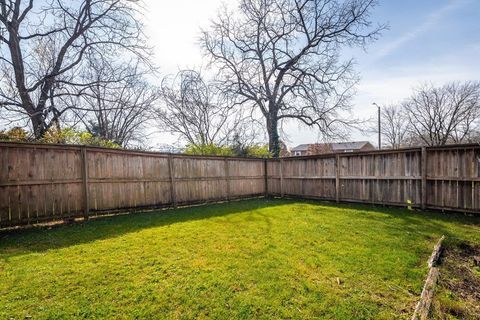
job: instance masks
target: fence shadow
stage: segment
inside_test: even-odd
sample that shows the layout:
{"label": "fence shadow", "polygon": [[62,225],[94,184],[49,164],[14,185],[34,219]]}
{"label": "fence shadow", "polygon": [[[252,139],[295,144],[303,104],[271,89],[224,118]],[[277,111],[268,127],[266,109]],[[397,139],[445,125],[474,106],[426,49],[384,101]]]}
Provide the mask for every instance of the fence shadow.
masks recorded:
{"label": "fence shadow", "polygon": [[[433,232],[437,234],[441,234],[447,236],[447,242],[452,241],[456,241],[457,238],[456,229],[462,226],[469,226],[475,228],[471,233],[478,232],[478,238],[480,242],[480,215],[470,214],[458,212],[445,212],[430,210],[423,211],[419,209],[409,210],[405,208],[382,205],[376,205],[353,203],[336,203],[327,201],[305,200],[295,200],[307,203],[314,203],[329,207],[357,210],[359,214],[365,213],[365,218],[373,222],[378,222],[389,223],[385,220],[385,216],[395,219],[392,223],[394,223],[396,228],[402,229],[406,232],[411,232],[420,233],[431,238]],[[382,215],[376,215],[371,213],[377,213]]]}
{"label": "fence shadow", "polygon": [[[322,201],[291,199],[254,199],[192,207],[112,216],[101,217],[84,222],[50,228],[44,227],[36,227],[29,229],[5,231],[0,234],[0,258],[8,259],[15,256],[62,248],[116,237],[146,229],[186,222],[230,215],[258,209],[287,205],[293,203],[313,204],[341,209],[355,209],[357,214],[363,214],[365,219],[374,222],[380,222],[387,224],[386,216],[393,218],[392,225],[407,232],[416,232],[431,237],[433,232],[443,234],[448,238],[455,239],[455,229],[452,225],[466,225],[480,227],[480,216],[468,216],[463,214],[426,211],[409,211],[403,208],[396,208],[363,204],[340,204]],[[260,218],[270,218],[260,213]],[[270,221],[266,221],[267,227]]]}
{"label": "fence shadow", "polygon": [[78,222],[71,224],[64,224],[52,227],[41,226],[24,229],[11,230],[0,232],[0,257],[7,258],[18,255],[62,248],[116,237],[146,229],[165,226],[179,223],[207,219],[235,214],[268,207],[284,205],[289,202],[261,199],[232,201],[228,203],[221,203],[180,208],[176,209],[169,209],[109,216],[103,216],[84,222]]}

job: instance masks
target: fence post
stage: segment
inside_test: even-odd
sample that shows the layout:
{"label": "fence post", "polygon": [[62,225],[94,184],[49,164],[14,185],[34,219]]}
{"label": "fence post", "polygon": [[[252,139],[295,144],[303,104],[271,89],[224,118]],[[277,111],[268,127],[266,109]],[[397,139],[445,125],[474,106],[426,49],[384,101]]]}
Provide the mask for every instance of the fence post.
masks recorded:
{"label": "fence post", "polygon": [[225,158],[225,172],[226,190],[226,200],[229,201],[230,199],[230,183],[229,166],[229,162],[228,158]]}
{"label": "fence post", "polygon": [[427,151],[426,147],[422,147],[421,152],[421,204],[421,208],[422,210],[426,209],[427,201]]}
{"label": "fence post", "polygon": [[87,153],[87,149],[84,145],[81,148],[81,165],[82,179],[83,199],[83,203],[84,219],[88,221],[89,215],[89,198],[88,177],[88,170]]}
{"label": "fence post", "polygon": [[268,198],[268,170],[267,172],[268,164],[268,159],[265,159],[264,162],[264,184],[264,190],[265,194],[264,197],[267,198]]}
{"label": "fence post", "polygon": [[340,158],[339,154],[336,154],[335,159],[335,189],[336,201],[337,203],[340,202],[340,162]]}
{"label": "fence post", "polygon": [[169,153],[168,157],[169,175],[170,181],[171,201],[174,208],[178,207],[177,206],[176,196],[175,179],[174,165],[173,164],[174,158],[171,153],[170,155]]}
{"label": "fence post", "polygon": [[283,170],[283,160],[281,157],[280,162],[280,195],[283,199],[284,195],[284,187]]}

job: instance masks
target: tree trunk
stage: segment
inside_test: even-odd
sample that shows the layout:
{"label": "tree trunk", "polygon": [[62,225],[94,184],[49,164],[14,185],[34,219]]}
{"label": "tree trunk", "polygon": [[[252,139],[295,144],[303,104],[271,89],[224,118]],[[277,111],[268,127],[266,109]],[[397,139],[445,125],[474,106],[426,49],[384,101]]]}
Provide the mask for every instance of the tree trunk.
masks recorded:
{"label": "tree trunk", "polygon": [[278,119],[276,114],[269,114],[267,118],[267,130],[269,141],[269,150],[273,155],[274,158],[278,158],[280,155],[280,144],[278,130]]}
{"label": "tree trunk", "polygon": [[35,140],[42,138],[46,131],[46,125],[43,116],[44,115],[40,113],[38,114],[30,115],[30,118],[33,130]]}

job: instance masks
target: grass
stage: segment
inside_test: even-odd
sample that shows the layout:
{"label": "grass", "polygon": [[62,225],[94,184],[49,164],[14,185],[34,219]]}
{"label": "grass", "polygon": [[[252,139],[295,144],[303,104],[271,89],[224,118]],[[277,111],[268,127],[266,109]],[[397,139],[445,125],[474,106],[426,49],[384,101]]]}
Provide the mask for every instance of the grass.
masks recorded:
{"label": "grass", "polygon": [[250,200],[229,203],[95,219],[84,223],[57,227],[9,232],[0,235],[0,318],[22,319],[29,315],[35,319],[102,318],[129,319],[137,318],[188,319],[270,319],[274,318],[309,319],[314,318],[337,319],[406,319],[410,317],[422,287],[426,271],[426,262],[437,239],[444,233],[450,242],[463,241],[480,244],[480,219],[461,215],[410,211],[406,210],[358,205],[333,205],[318,202],[285,200]]}

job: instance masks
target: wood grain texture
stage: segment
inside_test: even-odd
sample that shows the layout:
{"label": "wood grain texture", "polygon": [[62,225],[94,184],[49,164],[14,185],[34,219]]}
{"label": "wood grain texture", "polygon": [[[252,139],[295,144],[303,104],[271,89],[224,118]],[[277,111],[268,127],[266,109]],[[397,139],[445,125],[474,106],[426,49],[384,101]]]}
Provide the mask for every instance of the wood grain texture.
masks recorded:
{"label": "wood grain texture", "polygon": [[265,160],[222,157],[207,157],[176,155],[146,152],[104,149],[95,147],[21,144],[0,142],[0,227],[11,226],[62,219],[68,217],[86,217],[106,212],[114,212],[124,210],[132,211],[138,208],[150,208],[191,204],[197,203],[263,195],[265,191]]}
{"label": "wood grain texture", "polygon": [[268,175],[267,179],[269,194],[282,195],[302,198],[336,200],[340,202],[354,202],[406,206],[476,213],[480,212],[480,145],[458,145],[452,146],[403,149],[399,150],[377,151],[285,158],[282,166],[278,160],[270,160],[267,167]]}
{"label": "wood grain texture", "polygon": [[429,268],[429,270],[420,298],[419,302],[417,304],[412,317],[412,320],[425,320],[430,318],[431,307],[435,291],[435,287],[438,281],[439,275],[439,269],[437,268],[442,250],[442,244],[446,236],[442,236],[434,247],[433,251],[430,258],[427,263]]}

